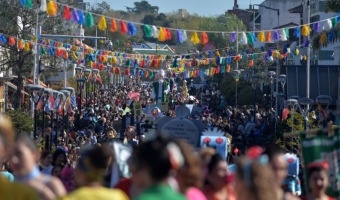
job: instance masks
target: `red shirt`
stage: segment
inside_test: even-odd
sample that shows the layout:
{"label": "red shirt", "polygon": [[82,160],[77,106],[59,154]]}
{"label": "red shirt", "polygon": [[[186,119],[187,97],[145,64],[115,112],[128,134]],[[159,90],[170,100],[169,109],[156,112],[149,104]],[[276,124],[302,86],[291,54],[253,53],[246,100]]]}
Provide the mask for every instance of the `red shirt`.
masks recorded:
{"label": "red shirt", "polygon": [[[308,198],[306,197],[301,197],[301,200],[308,200]],[[335,200],[335,198],[329,197],[328,196],[328,200]]]}
{"label": "red shirt", "polygon": [[130,189],[131,189],[132,184],[132,180],[127,178],[123,178],[125,179],[121,179],[114,188],[116,189],[120,189],[121,190],[131,199]]}

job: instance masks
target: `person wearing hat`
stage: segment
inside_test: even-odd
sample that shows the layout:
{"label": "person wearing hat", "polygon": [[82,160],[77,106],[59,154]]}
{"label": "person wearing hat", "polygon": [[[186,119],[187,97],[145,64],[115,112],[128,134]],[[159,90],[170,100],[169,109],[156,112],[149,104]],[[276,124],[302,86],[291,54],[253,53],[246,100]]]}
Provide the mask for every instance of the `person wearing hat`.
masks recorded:
{"label": "person wearing hat", "polygon": [[153,85],[152,97],[157,103],[166,102],[166,98],[167,94],[170,90],[170,88],[169,84],[165,79],[164,81],[164,77],[165,73],[164,70],[160,70],[157,72],[157,76],[158,80],[154,82],[153,81],[152,87]]}

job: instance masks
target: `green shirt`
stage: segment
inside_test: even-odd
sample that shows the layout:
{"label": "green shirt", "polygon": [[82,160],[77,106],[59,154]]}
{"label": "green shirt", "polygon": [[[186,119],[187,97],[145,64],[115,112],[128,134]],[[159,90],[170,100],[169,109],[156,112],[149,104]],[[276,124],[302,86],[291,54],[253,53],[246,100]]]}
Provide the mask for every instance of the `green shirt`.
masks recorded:
{"label": "green shirt", "polygon": [[186,200],[186,198],[185,196],[174,191],[170,186],[163,184],[160,184],[152,186],[149,187],[145,190],[138,196],[135,198],[133,199],[136,200]]}

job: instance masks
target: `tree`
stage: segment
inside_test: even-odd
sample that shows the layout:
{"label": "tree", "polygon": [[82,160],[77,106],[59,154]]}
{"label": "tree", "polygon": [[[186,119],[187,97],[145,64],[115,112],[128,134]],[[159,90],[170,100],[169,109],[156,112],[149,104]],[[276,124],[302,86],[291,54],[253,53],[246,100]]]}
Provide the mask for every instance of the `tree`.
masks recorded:
{"label": "tree", "polygon": [[93,12],[99,14],[103,14],[107,13],[111,11],[111,7],[110,6],[106,1],[102,1],[101,3],[95,3],[93,7],[90,8],[91,12]]}
{"label": "tree", "polygon": [[152,6],[152,5],[148,3],[149,2],[144,0],[139,2],[134,2],[134,6],[133,8],[127,7],[127,11],[130,12],[132,12],[136,14],[149,13],[153,14],[157,14],[159,9],[159,7],[157,6]]}
{"label": "tree", "polygon": [[327,0],[325,4],[326,6],[326,11],[329,12],[340,12],[340,1],[338,0]]}
{"label": "tree", "polygon": [[[59,17],[47,17],[46,12],[37,12],[37,10],[40,6],[37,1],[33,1],[32,9],[27,8],[23,6],[16,0],[2,0],[0,10],[0,32],[8,36],[12,36],[17,40],[19,39],[32,40],[34,37],[38,17],[39,23],[42,27],[42,33],[57,34],[64,34],[69,28],[67,22]],[[17,75],[17,78],[13,81],[18,88],[22,88],[24,77],[30,78],[32,75],[35,52],[34,53],[35,46],[34,42],[32,47],[29,51],[18,49],[18,45],[11,46],[5,43],[0,43],[0,47],[5,50],[1,52],[3,57],[0,61],[0,67],[6,67],[12,70],[13,74]],[[15,109],[21,107],[21,90],[18,89],[13,99],[15,100],[14,105]],[[58,15],[60,16],[62,11],[60,9]]]}
{"label": "tree", "polygon": [[6,112],[6,116],[7,115],[11,118],[17,133],[20,134],[27,134],[33,131],[33,124],[34,120],[26,113],[21,109],[16,109],[18,110],[13,110]]}

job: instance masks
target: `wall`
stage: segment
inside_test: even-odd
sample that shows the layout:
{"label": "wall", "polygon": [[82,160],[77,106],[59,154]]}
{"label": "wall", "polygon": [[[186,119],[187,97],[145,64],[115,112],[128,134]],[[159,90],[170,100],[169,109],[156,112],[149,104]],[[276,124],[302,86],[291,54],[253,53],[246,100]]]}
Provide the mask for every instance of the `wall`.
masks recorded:
{"label": "wall", "polygon": [[[292,22],[296,24],[300,24],[300,18],[299,14],[295,14],[289,13],[289,11],[288,10],[294,7],[299,6],[302,2],[302,0],[265,0],[261,5],[270,7],[276,9],[280,9],[280,26],[291,23]],[[259,7],[259,8],[261,15],[261,29],[264,30],[268,30],[273,29],[273,28],[278,26],[277,16],[277,12],[273,10],[271,10],[261,7]]]}

